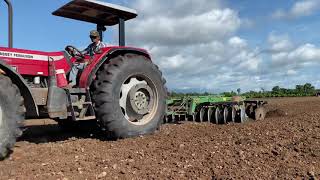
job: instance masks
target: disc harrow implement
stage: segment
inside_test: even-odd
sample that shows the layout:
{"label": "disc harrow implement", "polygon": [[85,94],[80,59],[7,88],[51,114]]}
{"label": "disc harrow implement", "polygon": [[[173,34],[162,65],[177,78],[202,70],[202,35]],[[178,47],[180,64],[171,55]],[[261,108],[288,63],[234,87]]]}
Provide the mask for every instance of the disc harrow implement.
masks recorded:
{"label": "disc harrow implement", "polygon": [[268,102],[260,100],[246,100],[242,97],[233,97],[211,96],[187,96],[183,97],[168,98],[167,102],[167,115],[165,119],[165,122],[191,121],[196,122],[205,122],[217,124],[238,123],[242,123],[248,121],[249,119],[258,120],[265,120],[266,112],[264,106]]}

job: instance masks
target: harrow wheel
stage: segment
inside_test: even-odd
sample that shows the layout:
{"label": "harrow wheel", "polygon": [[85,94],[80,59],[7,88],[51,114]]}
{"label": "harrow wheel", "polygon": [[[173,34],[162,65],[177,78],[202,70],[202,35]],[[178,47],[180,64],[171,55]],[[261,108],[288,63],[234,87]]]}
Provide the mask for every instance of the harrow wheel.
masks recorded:
{"label": "harrow wheel", "polygon": [[243,123],[247,120],[246,111],[245,113],[245,108],[244,106],[240,106],[236,113],[236,118],[235,116],[236,122]]}
{"label": "harrow wheel", "polygon": [[235,107],[233,105],[231,108],[231,120],[234,124],[236,122],[236,118],[237,112]]}
{"label": "harrow wheel", "polygon": [[223,116],[224,114],[224,123],[227,124],[227,123],[232,121],[233,117],[232,119],[232,107],[226,107],[228,106],[224,107]]}
{"label": "harrow wheel", "polygon": [[252,104],[248,104],[250,105],[247,105],[246,109],[246,113],[249,118],[254,119],[255,119],[255,110],[253,105]]}
{"label": "harrow wheel", "polygon": [[214,108],[210,107],[208,109],[207,117],[209,122],[212,122],[214,118],[212,117],[213,113],[213,109]]}
{"label": "harrow wheel", "polygon": [[221,111],[220,107],[216,107],[215,112],[215,124],[219,124],[223,122],[223,118],[224,120],[222,109]]}
{"label": "harrow wheel", "polygon": [[204,122],[205,118],[205,109],[203,106],[200,111],[200,119],[199,117],[200,121],[200,122]]}

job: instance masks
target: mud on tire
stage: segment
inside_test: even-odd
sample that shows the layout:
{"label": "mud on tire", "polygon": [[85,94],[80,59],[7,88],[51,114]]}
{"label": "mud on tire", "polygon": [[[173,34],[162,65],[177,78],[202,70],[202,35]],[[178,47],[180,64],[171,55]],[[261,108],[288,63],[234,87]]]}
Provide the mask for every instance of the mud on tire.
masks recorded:
{"label": "mud on tire", "polygon": [[18,87],[14,84],[12,82],[9,78],[1,74],[0,75],[0,160],[3,160],[9,153],[11,149],[14,145],[16,141],[17,137],[21,136],[22,132],[20,129],[22,122],[24,119],[25,110],[23,98],[20,93]]}
{"label": "mud on tire", "polygon": [[97,116],[98,123],[102,129],[107,132],[110,137],[115,139],[133,137],[141,135],[151,134],[155,132],[163,121],[166,109],[166,103],[165,101],[167,94],[165,86],[165,81],[162,77],[162,75],[157,66],[153,64],[150,60],[143,56],[131,54],[128,54],[116,57],[110,60],[110,62],[99,69],[96,80],[94,82],[93,99]]}

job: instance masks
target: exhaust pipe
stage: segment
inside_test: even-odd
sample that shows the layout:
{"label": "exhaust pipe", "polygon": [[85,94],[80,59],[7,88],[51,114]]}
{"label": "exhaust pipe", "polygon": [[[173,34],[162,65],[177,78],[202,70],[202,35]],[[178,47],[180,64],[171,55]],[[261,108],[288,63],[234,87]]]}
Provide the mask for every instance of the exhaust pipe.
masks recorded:
{"label": "exhaust pipe", "polygon": [[10,0],[4,0],[8,6],[8,47],[11,48],[13,47],[13,10],[12,5]]}

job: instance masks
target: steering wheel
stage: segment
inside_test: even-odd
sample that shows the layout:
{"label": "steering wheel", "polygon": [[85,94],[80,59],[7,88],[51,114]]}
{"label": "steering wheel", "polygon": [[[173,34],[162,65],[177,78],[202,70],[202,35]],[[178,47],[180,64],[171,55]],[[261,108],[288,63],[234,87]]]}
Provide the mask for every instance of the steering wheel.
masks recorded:
{"label": "steering wheel", "polygon": [[81,53],[82,52],[73,46],[69,45],[67,46],[66,46],[65,50],[73,57],[77,58],[78,59],[83,59],[86,57]]}

